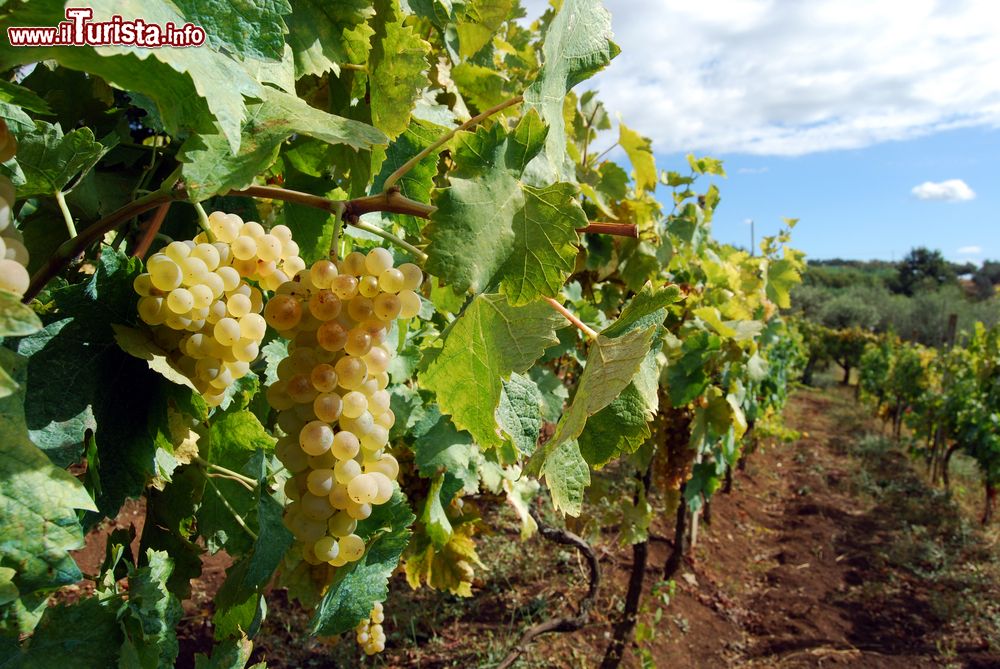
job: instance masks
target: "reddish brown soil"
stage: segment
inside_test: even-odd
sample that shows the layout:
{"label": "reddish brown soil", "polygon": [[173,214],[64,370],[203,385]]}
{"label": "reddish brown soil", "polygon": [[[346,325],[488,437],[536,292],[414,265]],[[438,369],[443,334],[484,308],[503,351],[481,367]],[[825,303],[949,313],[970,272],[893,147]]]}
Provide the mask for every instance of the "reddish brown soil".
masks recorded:
{"label": "reddish brown soil", "polygon": [[[872,458],[858,452],[857,443],[864,432],[875,430],[848,392],[800,390],[787,408],[787,424],[803,433],[796,443],[766,446],[751,456],[747,470],[738,474],[731,494],[718,494],[712,503],[710,526],[702,520],[697,545],[682,567],[672,598],[659,577],[671,547],[672,519],[654,522],[640,622],[653,632],[639,646],[630,643],[623,666],[643,667],[640,655],[670,669],[714,667],[1000,667],[998,607],[980,611],[978,602],[1000,602],[994,558],[975,530],[959,544],[948,543],[963,525],[956,511],[925,485],[903,454],[888,450]],[[270,592],[268,617],[256,641],[254,660],[267,660],[269,668],[372,666],[407,667],[495,667],[528,624],[571,611],[586,588],[586,568],[572,549],[554,546],[537,537],[518,545],[516,527],[505,513],[493,536],[482,540],[481,556],[495,571],[484,571],[471,600],[409,588],[398,573],[387,606],[388,651],[375,661],[359,658],[352,639],[333,645],[306,639],[308,614],[279,591]],[[632,550],[609,539],[597,547],[604,576],[593,616],[581,631],[537,638],[516,667],[597,667],[620,611],[631,570]],[[194,651],[204,652],[211,646],[211,597],[224,577],[225,555],[209,560],[204,578],[196,583],[179,633],[183,650],[177,666],[192,666]],[[94,533],[79,556],[84,573],[94,573],[102,560],[107,526]],[[962,577],[928,567],[937,545],[956,566],[955,573],[976,573],[975,589]],[[142,522],[142,509],[130,507],[132,515],[115,521],[118,526]],[[864,484],[886,493],[872,497]]]}

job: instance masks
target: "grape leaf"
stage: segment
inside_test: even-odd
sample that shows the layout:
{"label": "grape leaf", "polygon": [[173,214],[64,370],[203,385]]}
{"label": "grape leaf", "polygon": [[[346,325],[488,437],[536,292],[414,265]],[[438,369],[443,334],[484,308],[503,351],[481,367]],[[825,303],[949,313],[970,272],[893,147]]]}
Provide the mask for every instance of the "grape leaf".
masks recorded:
{"label": "grape leaf", "polygon": [[181,148],[179,159],[185,163],[184,174],[188,190],[196,199],[204,199],[212,195],[247,186],[274,161],[283,142],[295,133],[304,134],[331,144],[345,144],[355,149],[370,150],[374,145],[383,144],[387,141],[383,134],[367,124],[333,115],[312,107],[296,96],[271,88],[266,88],[261,102],[248,104],[248,116],[243,126],[243,138],[237,156],[230,155],[227,139],[221,134],[198,135],[188,140]]}
{"label": "grape leaf", "polygon": [[186,386],[192,390],[197,391],[190,379],[176,368],[170,361],[165,351],[161,350],[143,331],[116,324],[112,324],[115,340],[123,351],[139,359],[145,360],[151,370],[160,374],[165,378],[175,384]]}
{"label": "grape leaf", "polygon": [[[409,124],[404,132],[392,141],[384,153],[384,159],[379,155],[383,153],[382,148],[375,148],[373,162],[381,164],[380,173],[374,178],[370,191],[371,195],[382,192],[384,182],[391,173],[431,144],[447,131],[444,127],[428,122],[415,119]],[[413,200],[429,204],[437,172],[438,158],[437,153],[433,153],[422,159],[396,182],[402,194]],[[425,221],[411,216],[396,215],[395,219],[408,233],[418,235]]]}
{"label": "grape leaf", "polygon": [[12,664],[20,669],[48,669],[65,666],[70,662],[75,667],[117,667],[123,634],[115,611],[122,601],[116,597],[103,600],[96,597],[87,597],[72,605],[58,604],[47,608],[37,628],[20,655]]}
{"label": "grape leaf", "polygon": [[0,399],[0,515],[5,520],[0,526],[0,567],[16,570],[12,581],[22,596],[75,582],[81,578],[81,573],[67,551],[83,546],[83,531],[77,519],[76,509],[96,510],[94,504],[80,483],[66,471],[58,468],[30,441],[24,421],[23,403],[27,360],[8,349],[0,349],[0,365],[19,383],[20,391]]}
{"label": "grape leaf", "polygon": [[800,280],[800,275],[795,262],[787,257],[783,259],[770,261],[767,267],[767,284],[766,289],[768,298],[781,308],[786,309],[791,306],[790,291]]}
{"label": "grape leaf", "polygon": [[374,507],[372,514],[368,519],[359,522],[356,533],[364,539],[368,545],[366,553],[362,559],[338,570],[334,580],[316,611],[310,625],[313,633],[317,635],[334,635],[353,629],[359,622],[367,617],[376,601],[384,601],[388,593],[388,578],[395,570],[410,538],[409,527],[415,518],[409,508],[403,495],[397,490],[388,503]]}
{"label": "grape leaf", "polygon": [[[171,134],[183,136],[193,132],[211,132],[215,118],[234,153],[239,148],[241,124],[245,114],[244,97],[260,96],[262,88],[236,61],[210,47],[188,48],[144,48],[137,45],[96,47],[63,46],[9,49],[0,54],[0,69],[7,69],[15,65],[52,59],[66,67],[91,73],[124,90],[141,93],[155,103],[166,128]],[[94,10],[93,21],[110,21],[112,16],[140,17],[148,23],[184,25],[186,19],[172,3],[151,3],[138,0],[95,0],[87,5]],[[38,0],[20,6],[0,20],[0,30],[10,26],[53,26],[65,19],[64,3],[59,0]]]}
{"label": "grape leaf", "polygon": [[633,298],[625,305],[618,319],[601,332],[605,337],[618,337],[628,332],[654,324],[662,324],[666,317],[666,307],[679,301],[683,296],[678,286],[671,285],[655,289],[648,281]]}
{"label": "grape leaf", "polygon": [[308,75],[322,75],[330,70],[339,75],[341,64],[363,64],[367,58],[373,31],[366,21],[375,14],[368,0],[340,0],[333,2],[322,0],[296,0],[292,9],[292,14],[284,18],[289,30],[287,40],[294,53],[296,78]]}
{"label": "grape leaf", "polygon": [[535,303],[520,307],[510,306],[503,296],[483,294],[476,297],[459,319],[454,322],[446,335],[443,348],[419,378],[422,387],[434,391],[441,411],[451,416],[456,428],[468,431],[479,444],[485,447],[498,447],[503,443],[497,426],[496,413],[505,379],[513,372],[524,373],[544,350],[556,342],[555,329],[566,324],[546,303]]}
{"label": "grape leaf", "polygon": [[283,16],[293,11],[287,0],[243,0],[237,3],[208,3],[203,0],[173,0],[175,4],[189,21],[205,29],[208,43],[216,50],[224,49],[242,58],[249,57],[262,59],[281,60],[285,45]]}
{"label": "grape leaf", "polygon": [[24,110],[31,111],[39,114],[48,115],[53,114],[47,102],[41,98],[33,91],[28,88],[4,80],[0,80],[0,102],[8,103],[17,106]]}
{"label": "grape leaf", "polygon": [[440,550],[436,550],[429,538],[423,534],[417,534],[407,552],[404,568],[408,584],[414,589],[419,588],[422,582],[437,590],[445,590],[458,596],[467,597],[472,596],[471,583],[474,574],[473,565],[482,565],[477,553],[473,534],[475,530],[475,522],[463,522],[454,526],[447,543]]}
{"label": "grape leaf", "polygon": [[45,194],[51,195],[58,190],[62,190],[77,174],[88,172],[105,153],[106,148],[95,140],[93,132],[88,128],[76,129],[64,135],[61,127],[36,120],[34,131],[19,135],[16,159],[25,179],[23,183],[14,180],[19,198]]}
{"label": "grape leaf", "polygon": [[202,568],[201,557],[205,550],[197,544],[196,508],[203,498],[205,483],[203,472],[196,466],[187,466],[176,469],[169,485],[163,490],[150,489],[146,496],[146,515],[139,546],[140,553],[144,554],[149,550],[166,551],[175,563],[167,584],[168,589],[182,599],[189,598],[191,590],[190,580],[199,576]]}
{"label": "grape leaf", "polygon": [[514,95],[513,84],[496,70],[485,66],[469,62],[463,62],[452,68],[452,77],[467,102],[471,102],[478,109],[484,111],[502,103]]}
{"label": "grape leaf", "polygon": [[679,352],[667,367],[667,380],[671,402],[674,407],[684,406],[702,394],[709,381],[708,373],[706,367],[721,348],[722,338],[704,331],[700,331],[685,337]]}
{"label": "grape leaf", "polygon": [[507,17],[512,7],[512,0],[471,0],[466,2],[462,14],[455,23],[455,27],[459,40],[459,55],[463,58],[469,58],[476,54],[490,41]]}
{"label": "grape leaf", "polygon": [[528,377],[514,372],[508,380],[504,380],[498,407],[496,412],[497,422],[503,432],[520,453],[527,455],[533,453],[540,433],[542,396],[538,386]]}
{"label": "grape leaf", "polygon": [[536,109],[550,129],[546,139],[543,170],[548,178],[574,180],[575,170],[566,152],[566,135],[563,104],[567,92],[574,86],[604,68],[621,51],[611,39],[611,16],[598,0],[565,0],[549,26],[543,47],[544,64],[536,79],[525,92],[525,105],[527,109]]}
{"label": "grape leaf", "polygon": [[370,97],[372,120],[373,124],[392,138],[401,134],[406,127],[417,98],[426,84],[427,57],[431,46],[422,39],[412,26],[404,26],[398,0],[376,0],[376,25],[369,62]]}
{"label": "grape leaf", "polygon": [[[183,612],[180,602],[167,588],[167,582],[173,570],[173,562],[166,552],[150,550],[146,552],[146,565],[133,569],[129,575],[128,599],[120,615],[120,623],[126,634],[122,647],[122,666],[169,667],[174,665],[179,649],[175,627],[179,622]],[[131,665],[125,659],[133,659],[135,664]]]}
{"label": "grape leaf", "polygon": [[522,183],[520,177],[527,164],[542,148],[547,132],[537,114],[532,112],[524,116],[511,133],[505,133],[501,124],[459,135],[454,157],[456,167],[450,176],[450,188],[437,190],[434,203],[437,208],[423,232],[429,241],[427,271],[452,284],[454,289],[463,292],[471,287],[476,293],[499,281],[501,290],[514,305],[525,304],[541,296],[554,297],[574,267],[578,237],[575,229],[587,225],[586,217],[575,198],[576,188],[566,182],[538,188]]}
{"label": "grape leaf", "polygon": [[[591,343],[586,364],[571,405],[564,413],[551,440],[535,452],[526,468],[527,473],[534,474],[543,470],[543,465],[550,455],[565,442],[575,441],[583,430],[588,418],[610,404],[632,380],[650,349],[657,326],[651,325],[645,328],[633,330],[616,338],[609,338],[601,334]],[[579,447],[574,445],[575,450],[579,455]]]}
{"label": "grape leaf", "polygon": [[[436,407],[431,407],[431,413],[425,421],[432,425],[427,431],[417,437],[413,444],[414,462],[423,478],[433,478],[438,472],[445,472],[461,481],[466,492],[475,492],[478,486],[478,476],[475,466],[475,456],[477,449],[470,435],[466,432],[458,431],[446,416],[441,416]],[[420,431],[417,427],[414,432]]]}
{"label": "grape leaf", "polygon": [[[253,644],[247,637],[243,637],[224,640],[214,645],[210,658],[200,653],[195,655],[195,669],[245,669],[253,649]],[[254,665],[251,669],[255,669],[261,665]]]}
{"label": "grape leaf", "polygon": [[18,337],[33,334],[42,328],[41,321],[30,307],[22,303],[18,296],[5,290],[0,290],[0,337]]}
{"label": "grape leaf", "polygon": [[579,516],[582,509],[584,491],[590,483],[590,468],[581,454],[579,446],[574,439],[562,442],[550,452],[545,461],[542,471],[552,499],[553,507],[556,511],[560,510],[572,516]]}
{"label": "grape leaf", "polygon": [[636,188],[639,192],[655,190],[657,182],[657,173],[650,139],[642,136],[635,131],[630,129],[623,123],[619,122],[619,144],[625,151],[633,167]]}

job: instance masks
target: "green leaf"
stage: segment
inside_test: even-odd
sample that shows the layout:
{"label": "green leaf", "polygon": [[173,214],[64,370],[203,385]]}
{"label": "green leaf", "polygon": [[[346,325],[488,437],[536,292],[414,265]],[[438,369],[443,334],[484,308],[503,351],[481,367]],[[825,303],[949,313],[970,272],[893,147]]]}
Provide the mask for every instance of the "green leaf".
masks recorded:
{"label": "green leaf", "polygon": [[581,454],[579,446],[575,440],[569,440],[561,443],[549,453],[542,470],[543,475],[551,496],[554,509],[573,516],[580,516],[585,488],[590,484],[590,468]]}
{"label": "green leaf", "polygon": [[543,48],[544,64],[535,81],[525,92],[525,109],[536,109],[550,129],[545,146],[545,173],[550,177],[568,180],[574,180],[574,167],[566,152],[565,123],[563,112],[563,102],[567,92],[574,86],[604,68],[621,51],[611,40],[611,16],[598,0],[565,0],[548,28]]}
{"label": "green leaf", "polygon": [[683,297],[678,285],[671,285],[655,289],[648,281],[635,296],[626,304],[617,320],[601,332],[606,337],[618,337],[634,330],[647,327],[652,324],[661,325],[667,316],[666,307],[677,302]]}
{"label": "green leaf", "polygon": [[444,474],[439,474],[433,478],[425,501],[424,508],[419,520],[424,526],[426,533],[438,549],[442,548],[448,543],[453,531],[451,523],[445,511],[445,506],[450,500],[443,500],[442,489],[446,478]]}
{"label": "green leaf", "polygon": [[514,93],[511,82],[495,69],[469,62],[463,62],[452,68],[451,75],[466,101],[471,103],[478,109],[484,111],[500,104],[513,97]]}
{"label": "green leaf", "polygon": [[657,172],[650,139],[640,135],[620,122],[619,127],[619,144],[625,151],[633,167],[636,187],[639,192],[655,190],[657,183]]}
{"label": "green leaf", "polygon": [[529,377],[514,373],[509,380],[505,379],[496,413],[498,423],[502,431],[520,453],[531,455],[534,451],[541,429],[541,411],[542,397],[537,385]]}
{"label": "green leaf", "polygon": [[166,352],[161,349],[142,331],[117,324],[112,324],[115,340],[123,351],[139,359],[145,360],[151,370],[158,373],[173,383],[185,386],[197,392],[196,388],[189,378],[174,366],[169,359]]}
{"label": "green leaf", "polygon": [[562,414],[564,404],[569,397],[569,393],[562,381],[549,367],[536,366],[531,368],[529,374],[539,390],[542,402],[541,407],[541,417],[548,422],[557,422]]}
{"label": "green leaf", "polygon": [[217,50],[224,49],[242,58],[248,57],[262,59],[281,60],[285,45],[284,35],[285,27],[281,17],[292,12],[287,0],[242,0],[237,3],[206,2],[202,0],[174,0],[176,5],[190,22],[205,29],[207,36],[207,43]]}
{"label": "green leaf", "polygon": [[341,64],[363,64],[367,58],[373,31],[366,22],[375,14],[369,0],[340,0],[333,2],[322,0],[296,0],[291,15],[284,18],[288,28],[287,42],[293,49],[296,79],[309,75],[322,75],[330,70],[339,75]]}
{"label": "green leaf", "polygon": [[248,105],[248,115],[243,127],[243,138],[237,156],[231,156],[226,137],[220,133],[192,137],[181,148],[179,159],[185,163],[183,174],[188,191],[197,199],[202,200],[212,195],[247,186],[274,161],[283,142],[294,134],[304,134],[330,144],[345,144],[355,149],[368,150],[387,141],[383,134],[367,124],[333,115],[312,107],[298,97],[267,87],[261,102]]}
{"label": "green leaf", "polygon": [[131,655],[137,659],[139,666],[151,669],[174,666],[179,650],[175,628],[179,622],[183,612],[180,602],[167,588],[167,582],[173,569],[173,563],[166,552],[150,550],[146,553],[146,565],[135,569],[129,574],[129,586],[127,603],[119,617],[126,636],[122,651],[124,656]]}
{"label": "green leaf", "polygon": [[[375,160],[381,162],[380,172],[374,179],[369,193],[376,194],[382,192],[385,181],[391,173],[431,144],[448,130],[444,127],[428,122],[415,119],[409,124],[404,132],[392,141],[384,153],[384,159],[379,158],[380,149],[375,150]],[[396,182],[402,194],[411,199],[429,204],[434,186],[434,179],[437,174],[438,155],[433,152],[416,164]],[[414,217],[397,215],[394,219],[410,233],[415,235],[419,234],[426,221]]]}
{"label": "green leaf", "polygon": [[452,284],[458,292],[472,288],[477,293],[498,282],[512,304],[525,304],[541,296],[554,297],[573,269],[577,251],[577,229],[587,224],[586,216],[575,198],[576,188],[566,182],[537,189],[519,181],[525,166],[541,149],[547,132],[536,113],[526,114],[510,134],[504,132],[501,124],[460,135],[454,156],[456,167],[450,177],[450,188],[437,190],[434,203],[437,208],[423,233],[429,241],[427,271]]}
{"label": "green leaf", "polygon": [[[651,325],[645,328],[633,330],[616,338],[610,338],[601,334],[591,343],[586,364],[571,405],[563,415],[551,440],[533,455],[526,468],[527,473],[532,474],[543,471],[543,466],[550,454],[567,442],[576,440],[583,430],[589,417],[606,407],[619,395],[632,380],[650,349],[657,326]],[[578,455],[580,447],[574,446]]]}
{"label": "green leaf", "polygon": [[685,337],[678,358],[671,361],[667,369],[667,380],[671,402],[674,407],[684,406],[702,394],[709,381],[707,367],[721,348],[721,338],[706,332],[699,332]]}
{"label": "green leaf", "polygon": [[472,434],[477,443],[485,447],[499,447],[503,442],[497,425],[496,412],[505,380],[513,372],[524,373],[546,348],[557,342],[554,330],[564,325],[563,319],[544,303],[535,303],[520,307],[510,306],[503,296],[483,294],[476,297],[460,318],[453,323],[445,338],[442,350],[419,378],[422,387],[434,391],[441,411],[452,416],[455,426]]}
{"label": "green leaf", "polygon": [[371,516],[358,524],[357,534],[367,541],[368,546],[365,556],[359,561],[339,569],[334,580],[316,611],[311,623],[312,633],[318,635],[334,635],[353,629],[359,622],[367,617],[376,601],[384,601],[388,593],[388,579],[395,570],[410,538],[409,527],[415,519],[402,494],[397,490],[389,503],[375,507]]}
{"label": "green leaf", "polygon": [[459,55],[463,58],[469,58],[478,53],[492,38],[506,19],[512,7],[512,0],[471,0],[465,3],[464,11],[455,25],[459,40]]}
{"label": "green leaf", "polygon": [[42,327],[41,321],[30,307],[22,303],[18,295],[0,289],[0,337],[19,337],[29,335],[39,331]]}
{"label": "green leaf", "polygon": [[107,150],[95,137],[89,128],[76,129],[64,135],[61,127],[36,120],[34,131],[19,136],[16,160],[25,178],[24,184],[16,182],[18,198],[45,194],[50,195],[63,188],[79,174],[88,172]]}
{"label": "green leaf", "polygon": [[56,467],[29,439],[24,421],[23,405],[27,360],[7,349],[0,349],[0,365],[19,383],[20,391],[0,399],[0,515],[3,519],[0,529],[0,567],[16,570],[12,581],[23,595],[76,582],[82,575],[68,552],[83,546],[83,532],[77,517],[76,509],[97,510],[81,483],[67,472]]}
{"label": "green leaf", "polygon": [[[445,472],[461,481],[466,492],[474,492],[478,485],[478,476],[475,465],[477,449],[469,433],[457,430],[447,416],[442,416],[434,406],[426,421],[432,425],[425,433],[418,435],[413,444],[414,462],[423,478],[434,478],[437,474]],[[420,428],[414,428],[415,434]]]}
{"label": "green leaf", "polygon": [[32,90],[4,80],[0,80],[0,102],[8,103],[16,106],[24,110],[31,111],[39,114],[50,115],[52,112],[47,102],[41,98]]}
{"label": "green leaf", "polygon": [[687,159],[690,166],[693,171],[698,174],[712,174],[722,176],[726,176],[721,160],[708,157],[697,158],[692,154],[688,154]]}
{"label": "green leaf", "polygon": [[146,515],[139,547],[140,553],[144,554],[149,550],[166,551],[174,561],[174,567],[167,584],[168,589],[182,599],[190,598],[191,588],[190,581],[201,574],[202,564],[201,559],[204,549],[196,543],[198,536],[196,517],[196,508],[203,498],[205,483],[204,474],[199,467],[193,465],[178,468],[173,474],[171,482],[161,491],[151,488],[146,495]]}
{"label": "green leaf", "polygon": [[[69,46],[9,49],[0,54],[0,69],[8,69],[14,65],[52,59],[69,68],[91,73],[124,90],[141,94],[155,103],[165,127],[171,134],[182,136],[195,132],[213,132],[213,120],[219,124],[233,153],[239,148],[241,124],[245,113],[244,97],[260,96],[262,88],[238,62],[211,48],[147,48],[136,46],[85,47]],[[140,17],[148,23],[183,25],[187,20],[172,3],[151,3],[138,0],[96,0],[88,4],[94,11],[93,22],[110,21],[112,16]],[[39,0],[18,7],[0,20],[0,30],[10,26],[53,26],[64,20],[64,3],[58,0]]]}
{"label": "green leaf", "polygon": [[96,597],[87,597],[72,605],[58,604],[48,608],[24,651],[14,664],[21,669],[48,669],[69,665],[82,668],[102,668],[118,666],[118,658],[123,636],[116,614],[116,607],[121,601],[117,598],[103,601]]}
{"label": "green leaf", "polygon": [[767,267],[767,284],[766,289],[768,298],[784,310],[791,307],[790,292],[792,287],[800,282],[801,278],[796,263],[788,259],[771,260]]}
{"label": "green leaf", "polygon": [[427,83],[425,72],[428,68],[427,57],[431,46],[422,39],[412,26],[404,26],[398,0],[376,0],[377,18],[369,64],[371,113],[373,124],[392,138],[401,134],[407,125],[416,100]]}

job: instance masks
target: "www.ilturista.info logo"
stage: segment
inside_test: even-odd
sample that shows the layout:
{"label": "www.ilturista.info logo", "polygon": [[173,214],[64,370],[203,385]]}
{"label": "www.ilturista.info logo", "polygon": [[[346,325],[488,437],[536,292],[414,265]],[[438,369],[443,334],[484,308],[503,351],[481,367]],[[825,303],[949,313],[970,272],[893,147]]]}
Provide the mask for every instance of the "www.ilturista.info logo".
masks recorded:
{"label": "www.ilturista.info logo", "polygon": [[94,11],[90,8],[66,8],[66,20],[53,27],[7,27],[7,33],[10,44],[14,47],[60,46],[134,46],[146,48],[200,46],[206,41],[205,29],[190,23],[178,26],[171,22],[161,25],[147,22],[139,18],[127,20],[116,14],[107,21],[92,21]]}

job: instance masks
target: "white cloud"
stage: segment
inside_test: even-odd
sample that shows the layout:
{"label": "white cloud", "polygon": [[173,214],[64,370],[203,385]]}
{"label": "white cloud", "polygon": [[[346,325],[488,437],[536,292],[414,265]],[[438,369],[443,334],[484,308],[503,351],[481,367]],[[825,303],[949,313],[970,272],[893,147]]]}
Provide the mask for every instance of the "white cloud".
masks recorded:
{"label": "white cloud", "polygon": [[939,182],[925,182],[911,189],[911,193],[919,200],[933,200],[954,202],[971,200],[975,198],[975,193],[962,179],[951,179]]}
{"label": "white cloud", "polygon": [[982,247],[975,245],[971,245],[969,246],[964,246],[957,249],[957,254],[962,255],[978,255],[982,253]]}
{"label": "white cloud", "polygon": [[740,174],[751,175],[767,173],[770,169],[766,167],[742,167],[737,169],[737,173]]}
{"label": "white cloud", "polygon": [[[988,76],[1000,66],[1000,30],[996,29],[997,8],[993,0],[702,0],[604,0],[612,14],[615,39],[624,51],[591,82],[611,110],[621,112],[626,122],[654,140],[656,150],[795,155],[834,149],[860,148],[883,141],[905,139],[954,128],[976,126],[1000,127],[1000,77]],[[534,18],[547,3],[542,0],[527,0],[528,14]]]}

